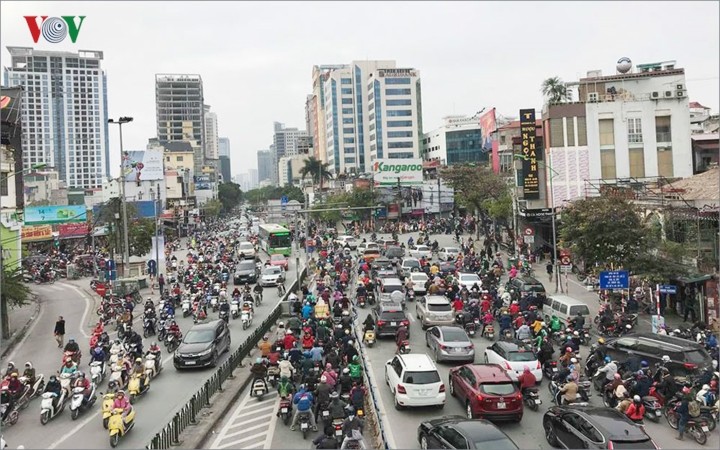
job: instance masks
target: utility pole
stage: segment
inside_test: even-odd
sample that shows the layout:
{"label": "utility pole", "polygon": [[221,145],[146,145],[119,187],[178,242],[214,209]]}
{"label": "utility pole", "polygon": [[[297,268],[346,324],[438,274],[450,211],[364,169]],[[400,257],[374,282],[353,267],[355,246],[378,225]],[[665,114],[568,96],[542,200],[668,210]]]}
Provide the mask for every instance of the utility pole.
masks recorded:
{"label": "utility pole", "polygon": [[133,121],[133,117],[121,117],[116,121],[113,119],[108,119],[108,123],[119,125],[120,153],[121,153],[120,170],[120,184],[121,192],[120,196],[122,204],[122,217],[124,241],[123,262],[123,275],[126,279],[130,274],[129,269],[129,238],[128,231],[127,208],[127,203],[125,186],[124,161],[124,153],[123,142],[122,125]]}
{"label": "utility pole", "polygon": [[156,185],[157,188],[156,193],[156,197],[154,203],[155,227],[155,241],[156,257],[157,277],[159,278],[161,267],[160,269],[159,252],[159,231],[160,227],[158,209],[158,201],[160,201],[160,185],[159,181]]}

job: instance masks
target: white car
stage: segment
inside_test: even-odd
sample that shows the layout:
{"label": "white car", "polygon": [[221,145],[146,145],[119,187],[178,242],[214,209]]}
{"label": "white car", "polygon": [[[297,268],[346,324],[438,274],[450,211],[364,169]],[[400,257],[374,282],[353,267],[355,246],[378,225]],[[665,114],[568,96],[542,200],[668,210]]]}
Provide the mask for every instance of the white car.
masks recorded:
{"label": "white car", "polygon": [[429,277],[423,272],[414,272],[409,275],[406,280],[410,280],[412,284],[415,295],[425,295],[426,291],[425,283],[428,281]]}
{"label": "white car", "polygon": [[498,364],[504,368],[513,381],[517,381],[519,375],[523,373],[525,366],[530,367],[531,373],[535,376],[537,384],[542,381],[543,375],[540,363],[534,353],[531,349],[527,349],[512,342],[506,341],[499,341],[485,349],[485,363]]}
{"label": "white car", "polygon": [[435,406],[442,407],[446,401],[445,386],[441,379],[435,364],[425,353],[412,353],[403,355],[397,355],[386,363],[385,370],[385,380],[394,396],[395,408],[399,410],[405,407]]}
{"label": "white car", "polygon": [[476,283],[478,287],[482,287],[482,282],[480,278],[477,274],[473,273],[460,273],[458,276],[458,284],[465,287],[469,290],[473,289],[472,288]]}
{"label": "white car", "polygon": [[370,249],[377,249],[379,253],[380,248],[378,244],[374,242],[366,242],[364,243],[360,243],[356,248],[359,254],[363,254],[365,250]]}
{"label": "white car", "polygon": [[237,254],[242,257],[246,259],[254,259],[256,256],[256,251],[254,245],[250,242],[241,242],[238,247]]}
{"label": "white car", "polygon": [[358,248],[358,244],[356,239],[352,236],[340,236],[334,241],[339,244],[343,247],[343,248],[347,246],[348,247],[352,250],[356,250]]}
{"label": "white car", "polygon": [[438,258],[442,261],[455,261],[460,253],[460,249],[455,247],[443,247],[438,252]]}
{"label": "white car", "polygon": [[421,268],[419,260],[415,258],[403,258],[401,265],[402,274],[406,277],[410,276],[411,273],[420,272]]}
{"label": "white car", "polygon": [[415,246],[408,251],[409,256],[416,258],[422,258],[429,259],[432,255],[432,251],[430,247],[423,245]]}
{"label": "white car", "polygon": [[266,266],[262,271],[259,283],[262,287],[275,286],[280,284],[284,284],[285,278],[284,271],[281,267],[277,266]]}

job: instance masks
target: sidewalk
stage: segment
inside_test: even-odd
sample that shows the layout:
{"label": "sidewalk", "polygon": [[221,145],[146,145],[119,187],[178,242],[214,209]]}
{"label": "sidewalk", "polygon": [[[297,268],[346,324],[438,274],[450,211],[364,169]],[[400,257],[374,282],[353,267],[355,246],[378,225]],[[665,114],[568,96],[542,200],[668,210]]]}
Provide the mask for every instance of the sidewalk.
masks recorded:
{"label": "sidewalk", "polygon": [[32,293],[28,303],[19,307],[15,307],[8,305],[8,319],[10,331],[10,338],[6,340],[4,339],[0,340],[0,347],[2,350],[0,357],[1,358],[10,353],[18,342],[23,338],[35,319],[39,316],[41,309],[40,298]]}

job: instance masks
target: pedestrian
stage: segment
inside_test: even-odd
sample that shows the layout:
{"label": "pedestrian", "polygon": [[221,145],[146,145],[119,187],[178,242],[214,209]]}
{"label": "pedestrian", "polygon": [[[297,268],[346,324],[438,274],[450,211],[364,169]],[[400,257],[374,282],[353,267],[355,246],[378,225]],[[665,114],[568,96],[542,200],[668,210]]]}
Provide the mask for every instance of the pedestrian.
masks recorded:
{"label": "pedestrian", "polygon": [[159,287],[160,295],[163,295],[164,291],[165,281],[164,275],[162,274],[161,273],[158,279],[158,283]]}
{"label": "pedestrian", "polygon": [[549,281],[552,281],[553,275],[553,261],[551,260],[547,262],[546,269],[549,279]]}
{"label": "pedestrian", "polygon": [[58,344],[58,348],[63,348],[64,344],[65,326],[65,321],[63,317],[59,315],[59,318],[55,325],[54,332],[55,339]]}
{"label": "pedestrian", "polygon": [[683,322],[687,322],[688,318],[688,314],[692,316],[691,322],[696,322],[696,317],[695,306],[696,300],[695,295],[695,289],[689,285],[685,290],[685,299],[683,303],[684,315]]}

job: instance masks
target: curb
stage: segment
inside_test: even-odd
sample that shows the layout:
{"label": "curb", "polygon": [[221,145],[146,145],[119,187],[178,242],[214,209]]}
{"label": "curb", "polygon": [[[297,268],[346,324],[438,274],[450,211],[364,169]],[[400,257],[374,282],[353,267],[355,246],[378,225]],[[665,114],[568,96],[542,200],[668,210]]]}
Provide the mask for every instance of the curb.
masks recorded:
{"label": "curb", "polygon": [[35,303],[35,309],[33,313],[24,326],[10,336],[6,343],[5,347],[0,355],[0,358],[4,358],[7,354],[11,353],[18,343],[25,335],[30,327],[40,314],[41,306],[38,295],[32,294],[32,298],[31,302]]}

